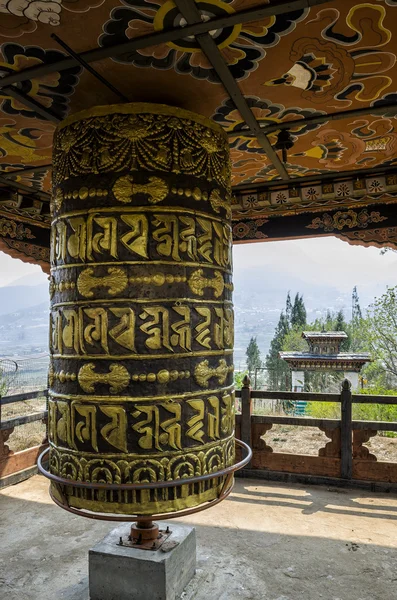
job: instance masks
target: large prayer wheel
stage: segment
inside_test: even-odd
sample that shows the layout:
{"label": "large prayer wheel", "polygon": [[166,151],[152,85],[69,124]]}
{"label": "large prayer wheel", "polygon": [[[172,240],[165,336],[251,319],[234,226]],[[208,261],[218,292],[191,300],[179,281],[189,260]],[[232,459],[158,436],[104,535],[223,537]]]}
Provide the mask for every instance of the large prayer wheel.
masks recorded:
{"label": "large prayer wheel", "polygon": [[[204,117],[182,110],[154,104],[128,104],[100,107],[71,116],[58,127],[54,141],[52,221],[51,320],[51,364],[49,376],[49,408],[50,474],[71,484],[62,486],[52,480],[52,496],[65,506],[96,512],[145,515],[160,514],[193,507],[218,498],[227,477],[220,472],[234,463],[233,338],[230,183],[229,146],[223,130]],[[168,482],[169,487],[128,488],[128,484]],[[184,478],[195,481],[177,485]]]}

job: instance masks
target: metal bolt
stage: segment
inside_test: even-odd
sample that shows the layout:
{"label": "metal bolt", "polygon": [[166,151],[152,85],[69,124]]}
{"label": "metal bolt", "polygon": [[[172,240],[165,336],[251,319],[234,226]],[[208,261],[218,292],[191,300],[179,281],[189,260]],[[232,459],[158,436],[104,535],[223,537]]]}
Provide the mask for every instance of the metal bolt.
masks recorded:
{"label": "metal bolt", "polygon": [[123,540],[121,536],[120,535],[119,541],[119,545],[123,546],[121,545],[123,545]]}
{"label": "metal bolt", "polygon": [[156,544],[157,543],[153,542],[152,547],[152,549],[156,549]]}
{"label": "metal bolt", "polygon": [[167,535],[170,531],[169,528],[169,526],[167,526],[166,531]]}

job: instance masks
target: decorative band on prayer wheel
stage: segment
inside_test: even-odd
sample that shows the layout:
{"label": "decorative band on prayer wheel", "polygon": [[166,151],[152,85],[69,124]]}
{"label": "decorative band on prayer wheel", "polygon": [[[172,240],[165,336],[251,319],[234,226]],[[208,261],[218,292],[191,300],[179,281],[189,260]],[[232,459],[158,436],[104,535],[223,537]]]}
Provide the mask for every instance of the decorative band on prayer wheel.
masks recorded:
{"label": "decorative band on prayer wheel", "polygon": [[[149,515],[187,509],[218,498],[224,485],[226,476],[216,474],[234,463],[233,321],[232,294],[230,162],[228,142],[221,128],[201,116],[180,109],[150,104],[128,104],[94,108],[66,119],[58,128],[54,139],[51,259],[51,292],[49,399],[50,474],[72,481],[61,492],[70,507],[104,513]],[[173,481],[185,478],[191,483],[163,488],[114,489],[114,485]],[[100,488],[74,486],[72,482],[100,483]],[[213,478],[190,482],[192,478],[213,474]],[[52,496],[60,495],[58,486],[52,481]]]}

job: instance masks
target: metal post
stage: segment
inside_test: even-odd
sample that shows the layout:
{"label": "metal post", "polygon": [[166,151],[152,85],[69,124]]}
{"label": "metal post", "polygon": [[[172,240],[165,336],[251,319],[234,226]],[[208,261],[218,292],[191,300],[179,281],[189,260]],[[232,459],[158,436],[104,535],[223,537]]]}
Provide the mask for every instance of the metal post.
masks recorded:
{"label": "metal post", "polygon": [[[250,382],[250,378],[246,375],[243,380],[243,383],[241,393],[241,439],[252,448],[251,422],[252,410],[252,400]],[[251,468],[251,462],[247,464],[247,468]]]}
{"label": "metal post", "polygon": [[352,479],[352,468],[353,464],[352,459],[353,454],[352,441],[352,403],[351,384],[346,378],[342,383],[341,398],[341,479]]}

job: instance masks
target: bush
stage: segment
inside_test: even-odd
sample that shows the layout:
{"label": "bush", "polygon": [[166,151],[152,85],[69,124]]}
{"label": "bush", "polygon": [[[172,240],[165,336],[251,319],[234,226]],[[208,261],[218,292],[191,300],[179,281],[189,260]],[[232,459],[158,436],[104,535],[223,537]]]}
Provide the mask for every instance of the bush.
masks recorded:
{"label": "bush", "polygon": [[319,418],[340,419],[341,414],[340,405],[339,403],[329,402],[308,402],[306,409],[308,415],[314,418]]}
{"label": "bush", "polygon": [[[359,392],[364,395],[385,395],[396,396],[396,405],[372,404],[362,404],[354,403],[352,409],[352,415],[354,420],[397,422],[397,394],[395,390],[390,390],[380,387],[362,390]],[[307,414],[314,418],[321,418],[340,419],[341,412],[339,403],[317,402],[308,402],[306,410]]]}

